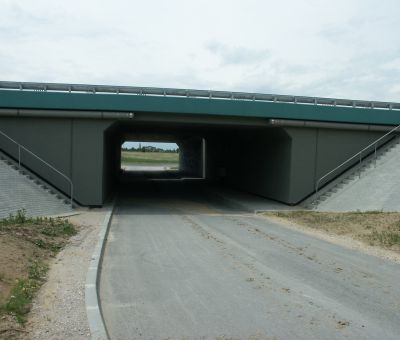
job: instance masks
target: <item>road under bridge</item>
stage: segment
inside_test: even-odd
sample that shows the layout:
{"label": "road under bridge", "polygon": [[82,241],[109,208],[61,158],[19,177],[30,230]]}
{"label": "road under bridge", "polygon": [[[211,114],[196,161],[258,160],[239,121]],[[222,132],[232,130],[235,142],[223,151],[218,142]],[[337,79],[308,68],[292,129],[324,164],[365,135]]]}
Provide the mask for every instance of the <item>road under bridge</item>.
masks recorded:
{"label": "road under bridge", "polygon": [[400,104],[349,100],[216,91],[190,90],[111,86],[32,83],[0,82],[0,150],[16,159],[20,158],[23,165],[69,196],[73,184],[73,199],[81,205],[101,206],[122,181],[126,180],[120,170],[122,143],[129,140],[174,142],[180,147],[180,169],[177,178],[197,178],[201,181],[221,184],[256,194],[291,205],[298,203],[313,193],[316,183],[321,176],[400,123]]}

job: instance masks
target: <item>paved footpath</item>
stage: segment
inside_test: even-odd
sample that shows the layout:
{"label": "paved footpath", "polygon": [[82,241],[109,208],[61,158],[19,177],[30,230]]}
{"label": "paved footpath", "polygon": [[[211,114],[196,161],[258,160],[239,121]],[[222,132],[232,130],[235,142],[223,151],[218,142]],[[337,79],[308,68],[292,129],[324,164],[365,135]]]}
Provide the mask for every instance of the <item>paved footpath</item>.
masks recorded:
{"label": "paved footpath", "polygon": [[267,338],[288,339],[400,339],[400,265],[344,248],[281,226],[269,220],[222,206],[200,197],[195,200],[182,196],[161,195],[157,198],[144,195],[140,198],[125,198],[120,200],[113,219],[102,268],[100,294],[104,317],[111,339],[263,339]]}

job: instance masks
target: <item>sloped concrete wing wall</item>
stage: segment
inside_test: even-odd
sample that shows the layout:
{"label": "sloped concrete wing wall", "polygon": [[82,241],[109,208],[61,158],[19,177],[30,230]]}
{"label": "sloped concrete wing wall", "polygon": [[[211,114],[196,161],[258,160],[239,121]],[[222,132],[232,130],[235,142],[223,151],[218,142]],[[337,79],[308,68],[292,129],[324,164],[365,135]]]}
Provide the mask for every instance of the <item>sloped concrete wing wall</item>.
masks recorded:
{"label": "sloped concrete wing wall", "polygon": [[[64,118],[54,119],[50,118],[6,117],[0,117],[0,130],[8,135],[73,180],[74,186],[74,199],[79,203],[85,205],[102,205],[104,200],[103,185],[104,140],[104,131],[111,125],[112,121],[101,120],[69,119]],[[27,152],[21,151],[21,158],[24,165],[62,191],[69,195],[69,183],[63,178]],[[18,158],[18,148],[4,137],[0,137],[0,149],[16,159]]]}

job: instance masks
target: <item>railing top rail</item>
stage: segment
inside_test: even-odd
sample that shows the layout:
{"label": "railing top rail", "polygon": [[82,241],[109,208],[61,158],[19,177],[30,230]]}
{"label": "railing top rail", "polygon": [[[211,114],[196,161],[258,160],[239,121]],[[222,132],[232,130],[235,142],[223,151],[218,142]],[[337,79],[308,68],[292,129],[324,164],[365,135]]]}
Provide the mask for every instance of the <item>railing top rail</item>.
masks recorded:
{"label": "railing top rail", "polygon": [[0,134],[7,138],[9,140],[18,145],[19,143],[15,140],[11,138],[11,137],[4,133],[5,132],[0,131]]}
{"label": "railing top rail", "polygon": [[346,164],[355,158],[361,155],[365,151],[374,146],[388,136],[394,132],[400,129],[400,125],[398,125],[382,136],[352,156],[347,159],[339,165],[324,175],[324,176],[320,177],[316,183],[315,190],[317,193],[320,184],[322,180],[323,180],[338,170]]}
{"label": "railing top rail", "polygon": [[47,162],[31,151],[22,145],[20,143],[20,147],[33,156],[38,159],[47,166],[60,175],[64,178],[71,184],[72,184],[72,180],[67,176],[63,173]]}
{"label": "railing top rail", "polygon": [[[72,179],[57,169],[49,163],[33,152],[25,147],[25,146],[21,144],[12,138],[2,131],[0,131],[0,134],[5,137],[9,140],[11,141],[20,148],[24,150],[33,156],[62,177],[67,180],[70,186],[71,192],[70,191],[71,207],[73,203],[73,184]],[[18,161],[20,162],[20,158]]]}
{"label": "railing top rail", "polygon": [[138,95],[160,96],[173,97],[189,97],[213,99],[226,99],[239,100],[272,102],[313,105],[328,106],[338,106],[358,108],[400,110],[400,103],[379,101],[353,100],[349,99],[331,98],[273,94],[240,92],[208,90],[167,88],[151,87],[125,86],[99,85],[81,84],[48,83],[26,82],[0,81],[0,90],[21,90],[30,91],[49,92],[86,93]]}

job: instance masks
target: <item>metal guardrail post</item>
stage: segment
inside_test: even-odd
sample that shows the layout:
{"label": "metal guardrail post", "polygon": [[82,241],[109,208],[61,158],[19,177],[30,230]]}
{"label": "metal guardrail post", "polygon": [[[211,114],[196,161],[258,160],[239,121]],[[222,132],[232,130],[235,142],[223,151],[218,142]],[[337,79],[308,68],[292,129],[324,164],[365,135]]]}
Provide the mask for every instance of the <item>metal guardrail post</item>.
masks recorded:
{"label": "metal guardrail post", "polygon": [[9,81],[0,81],[0,90],[7,90],[36,91],[75,93],[84,93],[101,94],[108,93],[117,94],[121,93],[131,95],[179,97],[187,97],[223,99],[229,99],[268,102],[304,104],[310,105],[311,104],[322,106],[339,106],[357,108],[369,108],[389,110],[400,110],[400,103],[352,100],[344,99],[285,95],[224,91],[214,91],[190,89],[165,88],[149,87],[123,86],[96,85],[80,84],[50,83],[13,82]]}

